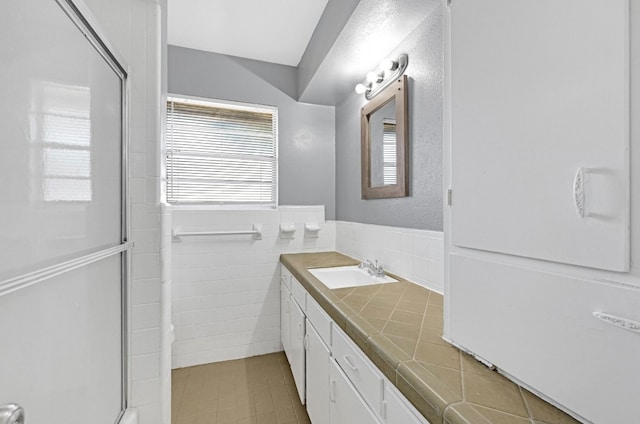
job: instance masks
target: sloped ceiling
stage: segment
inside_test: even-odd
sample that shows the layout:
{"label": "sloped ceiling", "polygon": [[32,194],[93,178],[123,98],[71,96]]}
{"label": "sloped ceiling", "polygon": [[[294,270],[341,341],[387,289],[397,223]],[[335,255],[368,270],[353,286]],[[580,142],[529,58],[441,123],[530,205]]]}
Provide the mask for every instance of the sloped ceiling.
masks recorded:
{"label": "sloped ceiling", "polygon": [[168,43],[174,45],[296,67],[299,63],[328,0],[168,0]]}
{"label": "sloped ceiling", "polygon": [[295,67],[297,94],[299,101],[316,104],[335,105],[341,102],[364,77],[366,73],[376,68],[381,60],[425,20],[441,0],[190,0],[169,0],[168,21],[168,44]]}
{"label": "sloped ceiling", "polygon": [[[391,1],[371,0],[361,0],[353,12],[326,54],[314,69],[305,69],[306,54],[300,64],[298,78],[298,92],[300,101],[322,104],[333,105],[340,103],[358,82],[363,81],[367,72],[377,68],[381,60],[424,21],[438,4],[440,0],[395,0]],[[317,34],[325,23],[322,18],[315,33]]]}

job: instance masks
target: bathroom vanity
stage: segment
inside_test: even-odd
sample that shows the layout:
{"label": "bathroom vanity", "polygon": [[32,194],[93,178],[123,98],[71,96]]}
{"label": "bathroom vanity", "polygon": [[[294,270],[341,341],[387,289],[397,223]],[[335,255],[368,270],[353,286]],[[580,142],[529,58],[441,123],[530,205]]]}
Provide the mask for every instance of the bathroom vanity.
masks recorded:
{"label": "bathroom vanity", "polygon": [[398,282],[330,289],[312,274],[311,269],[357,265],[359,261],[335,252],[318,253],[287,254],[281,255],[281,316],[282,342],[290,364],[301,402],[305,403],[312,424],[448,424],[499,423],[509,420],[550,424],[576,424],[575,420],[450,345],[442,339],[442,295],[392,275]]}

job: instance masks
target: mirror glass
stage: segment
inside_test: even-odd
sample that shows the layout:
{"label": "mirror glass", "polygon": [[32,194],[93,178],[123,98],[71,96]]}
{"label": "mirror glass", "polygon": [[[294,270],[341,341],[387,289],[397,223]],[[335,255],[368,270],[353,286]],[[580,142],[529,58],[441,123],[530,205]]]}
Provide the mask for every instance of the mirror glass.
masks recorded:
{"label": "mirror glass", "polygon": [[381,108],[374,112],[371,116],[369,122],[370,128],[370,150],[371,172],[371,187],[379,187],[387,185],[395,185],[397,182],[396,131],[396,106],[394,97]]}
{"label": "mirror glass", "polygon": [[361,164],[362,178],[362,199],[374,199],[400,197],[408,197],[408,173],[406,167],[408,162],[407,111],[407,77],[403,76],[382,91],[362,108],[361,115],[361,138],[362,160]]}

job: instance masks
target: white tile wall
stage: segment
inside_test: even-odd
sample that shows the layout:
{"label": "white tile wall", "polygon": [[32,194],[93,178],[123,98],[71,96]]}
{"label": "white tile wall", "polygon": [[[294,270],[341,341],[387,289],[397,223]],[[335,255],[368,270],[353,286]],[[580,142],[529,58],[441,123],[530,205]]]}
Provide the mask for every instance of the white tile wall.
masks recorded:
{"label": "white tile wall", "polygon": [[[140,424],[170,424],[170,410],[161,406],[161,398],[165,404],[169,396],[165,388],[161,397],[161,383],[170,374],[169,361],[163,366],[161,355],[161,328],[169,327],[169,319],[165,320],[165,327],[161,318],[168,304],[166,283],[161,286],[161,277],[168,274],[161,272],[161,239],[158,165],[160,149],[159,112],[162,106],[160,99],[160,37],[162,29],[160,18],[166,5],[166,0],[83,0],[93,16],[93,21],[99,25],[119,57],[123,58],[129,74],[129,195],[131,219],[131,239],[135,244],[132,256],[130,290],[130,364],[129,405],[137,409],[137,414],[129,413],[127,421],[133,423],[137,418]],[[163,299],[167,305],[161,307]]]}
{"label": "white tile wall", "polygon": [[385,269],[389,271],[432,290],[443,293],[443,272],[444,250],[443,233],[432,231],[374,225],[351,222],[336,221],[336,250],[352,257],[362,260],[368,259],[372,260],[377,259]]}
{"label": "white tile wall", "polygon": [[171,299],[172,287],[171,262],[172,242],[171,236],[172,216],[171,206],[162,205],[161,210],[161,228],[160,255],[161,265],[160,272],[161,280],[160,297],[161,301],[160,310],[160,330],[161,334],[160,338],[161,348],[159,361],[160,377],[160,394],[163,424],[170,424],[171,410],[171,345],[174,339],[174,331],[171,323],[172,303]]}
{"label": "white tile wall", "polygon": [[[173,321],[176,339],[172,348],[172,366],[176,368],[245,357],[281,350],[279,323],[279,257],[281,253],[335,250],[335,222],[324,222],[324,206],[282,206],[278,209],[251,210],[193,209],[173,208],[173,228],[184,232],[250,230],[253,224],[263,224],[263,240],[254,240],[250,235],[186,237],[172,244]],[[293,239],[279,239],[279,227],[281,223],[295,223],[296,229]],[[304,223],[319,223],[322,228],[317,238],[304,237]]]}

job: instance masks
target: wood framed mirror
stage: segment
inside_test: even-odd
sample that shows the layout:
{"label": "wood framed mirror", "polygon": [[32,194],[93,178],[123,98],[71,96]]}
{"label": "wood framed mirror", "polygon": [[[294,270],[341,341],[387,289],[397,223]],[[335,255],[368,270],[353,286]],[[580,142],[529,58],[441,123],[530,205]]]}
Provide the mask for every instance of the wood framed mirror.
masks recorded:
{"label": "wood framed mirror", "polygon": [[405,197],[409,195],[408,189],[409,185],[408,176],[408,119],[407,78],[404,74],[361,108],[361,171],[362,199],[375,199]]}

